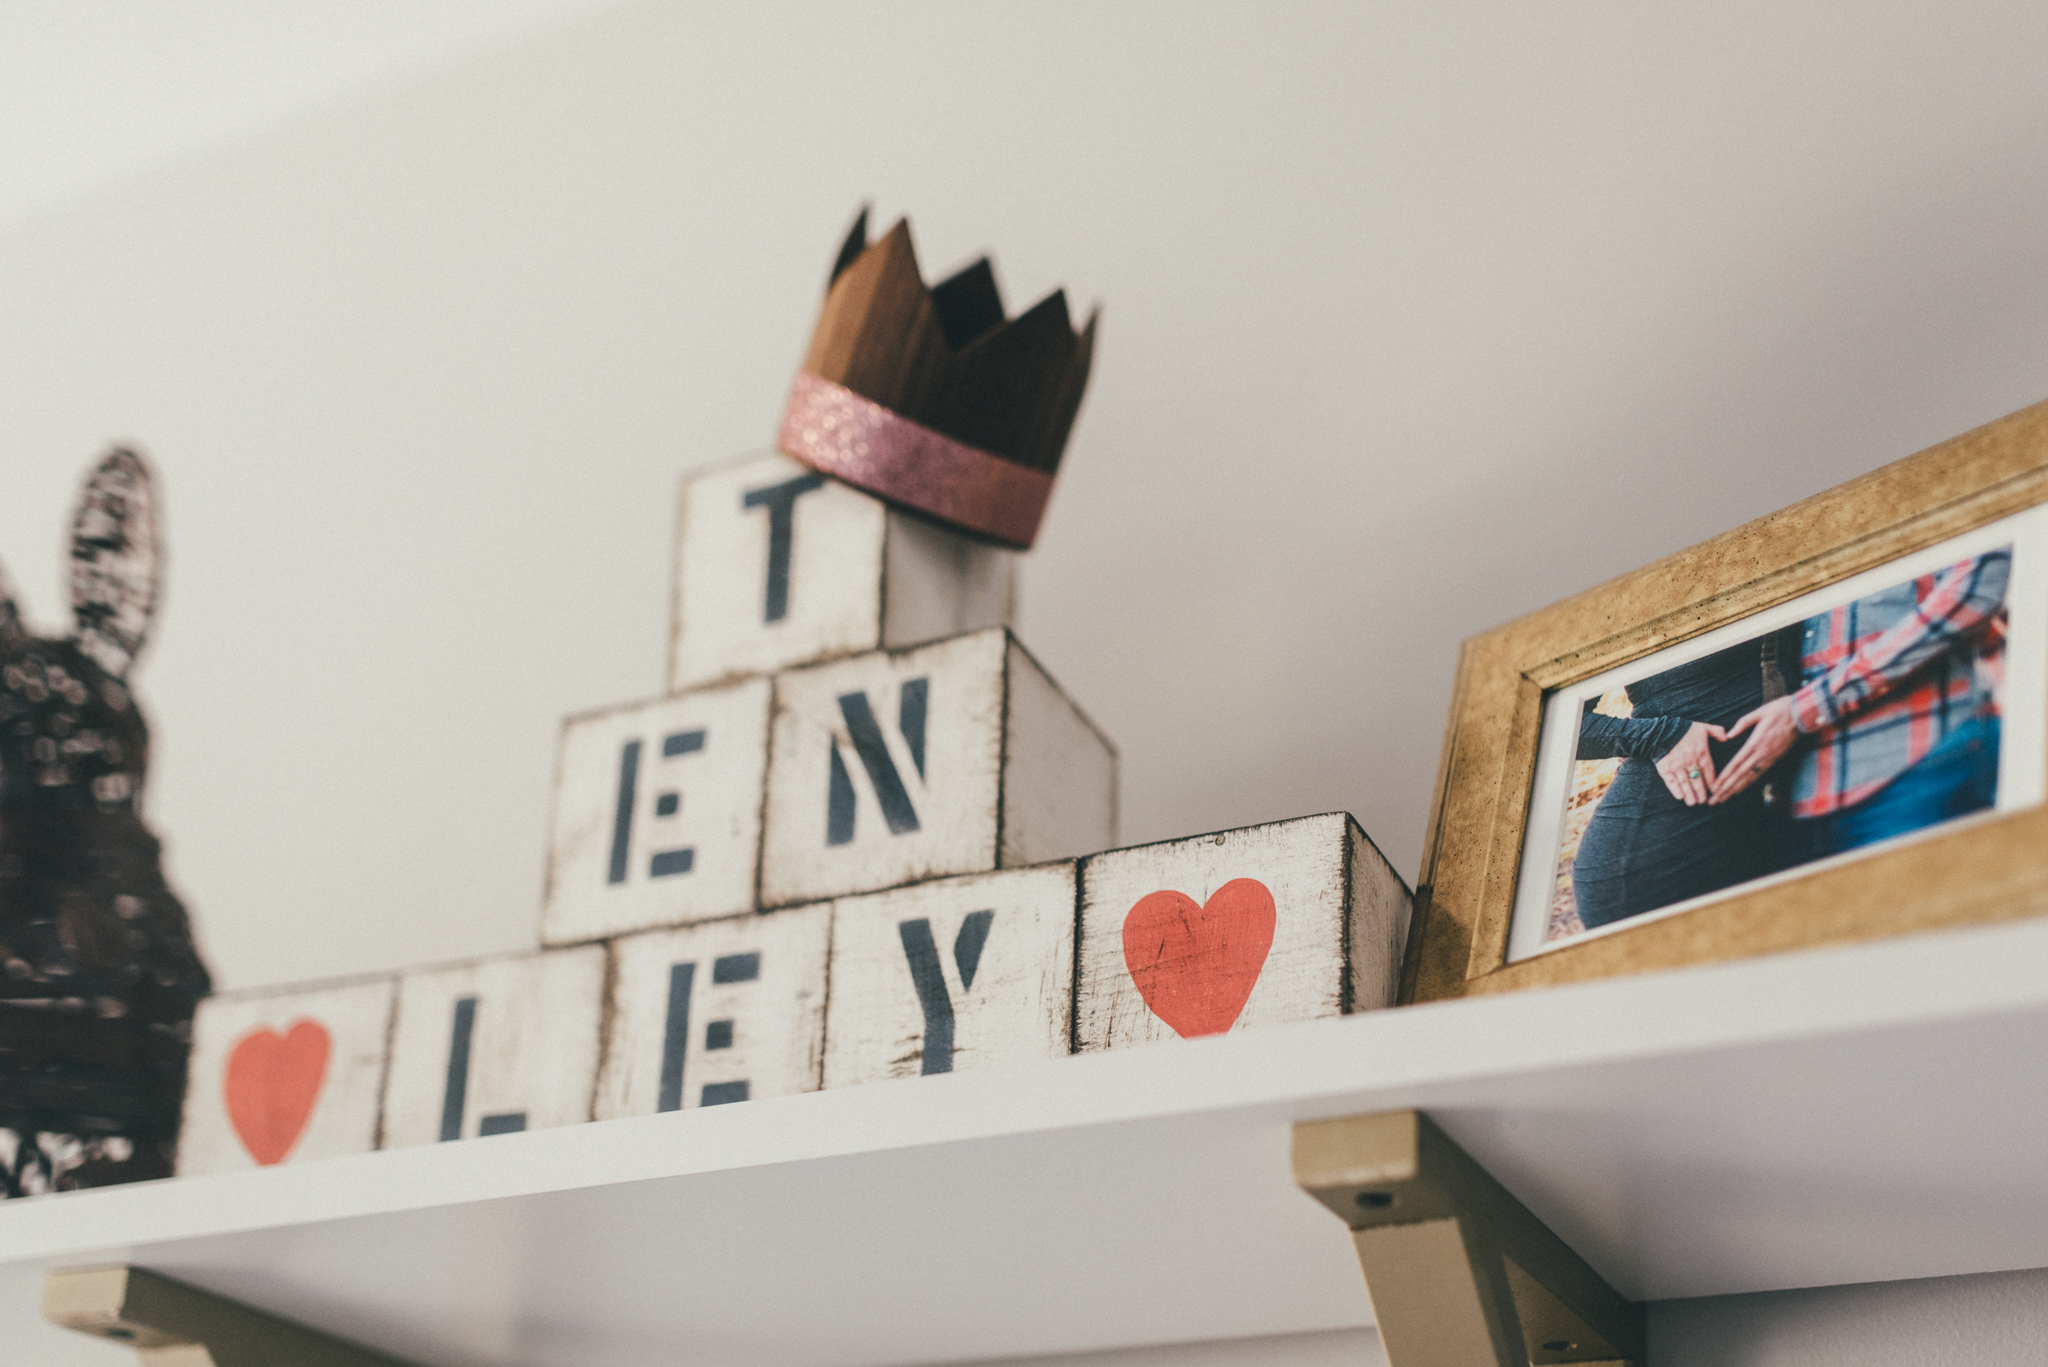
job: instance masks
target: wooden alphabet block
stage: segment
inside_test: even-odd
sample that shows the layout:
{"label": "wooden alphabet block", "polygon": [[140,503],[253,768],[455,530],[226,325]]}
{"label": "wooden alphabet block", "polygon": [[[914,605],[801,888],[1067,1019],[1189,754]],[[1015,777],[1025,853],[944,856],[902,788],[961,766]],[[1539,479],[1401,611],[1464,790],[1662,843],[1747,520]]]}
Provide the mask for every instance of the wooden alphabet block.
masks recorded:
{"label": "wooden alphabet block", "polygon": [[217,996],[201,1002],[196,1015],[177,1165],[179,1175],[252,1168],[369,1151],[377,1147],[379,1113],[396,985],[394,978],[376,979]]}
{"label": "wooden alphabet block", "polygon": [[560,945],[666,924],[686,923],[749,911],[755,902],[771,691],[767,679],[691,692],[567,719],[561,740],[542,928],[543,942]]}
{"label": "wooden alphabet block", "polygon": [[931,878],[1070,858],[1114,844],[1115,756],[1111,746],[1005,630],[995,628],[903,652],[870,654],[778,675],[764,838],[762,902],[771,905],[809,901]]}
{"label": "wooden alphabet block", "polygon": [[673,691],[846,654],[897,648],[1011,620],[1014,555],[911,516],[777,452],[767,452],[687,478],[682,485],[677,526],[669,687]]}
{"label": "wooden alphabet block", "polygon": [[1406,886],[1348,814],[1334,813],[1100,854],[1082,863],[1077,1046],[1091,1051],[1323,1017],[1392,1005],[1411,904]]}
{"label": "wooden alphabet block", "polygon": [[603,1120],[817,1090],[823,1045],[831,907],[823,903],[626,938],[615,943],[609,1042],[597,1094],[596,1115]]}
{"label": "wooden alphabet block", "polygon": [[1066,1056],[1069,1052],[1077,870],[1071,861],[939,880],[835,902],[824,1084],[827,1088]]}
{"label": "wooden alphabet block", "polygon": [[401,979],[384,1113],[383,1147],[393,1148],[586,1122],[599,1061],[601,1008],[606,971],[606,949],[595,945],[513,955],[408,974]]}

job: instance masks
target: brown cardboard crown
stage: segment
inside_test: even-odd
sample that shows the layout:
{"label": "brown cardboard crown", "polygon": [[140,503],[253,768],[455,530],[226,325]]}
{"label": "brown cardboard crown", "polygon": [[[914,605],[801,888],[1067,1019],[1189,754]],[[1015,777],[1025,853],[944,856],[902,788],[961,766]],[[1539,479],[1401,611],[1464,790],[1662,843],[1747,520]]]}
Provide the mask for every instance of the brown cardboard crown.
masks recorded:
{"label": "brown cardboard crown", "polygon": [[1058,289],[1016,319],[1007,318],[990,262],[985,256],[931,288],[923,283],[906,218],[871,245],[867,239],[867,211],[862,209],[840,251],[803,368],[905,418],[979,451],[1048,476],[1057,470],[1087,383],[1099,310],[1077,334],[1072,325],[1063,291]]}

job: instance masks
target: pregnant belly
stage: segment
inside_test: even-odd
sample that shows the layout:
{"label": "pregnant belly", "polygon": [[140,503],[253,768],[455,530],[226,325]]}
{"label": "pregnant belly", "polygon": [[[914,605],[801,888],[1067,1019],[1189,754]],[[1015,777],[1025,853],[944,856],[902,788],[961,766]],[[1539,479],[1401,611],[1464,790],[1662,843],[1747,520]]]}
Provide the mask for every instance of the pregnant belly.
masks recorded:
{"label": "pregnant belly", "polygon": [[1672,797],[1650,762],[1630,759],[1624,763],[1588,825],[1574,864],[1573,881],[1582,919],[1589,928],[1707,894],[1762,875],[1774,868],[1776,844],[1757,787],[1720,806],[1687,806]]}

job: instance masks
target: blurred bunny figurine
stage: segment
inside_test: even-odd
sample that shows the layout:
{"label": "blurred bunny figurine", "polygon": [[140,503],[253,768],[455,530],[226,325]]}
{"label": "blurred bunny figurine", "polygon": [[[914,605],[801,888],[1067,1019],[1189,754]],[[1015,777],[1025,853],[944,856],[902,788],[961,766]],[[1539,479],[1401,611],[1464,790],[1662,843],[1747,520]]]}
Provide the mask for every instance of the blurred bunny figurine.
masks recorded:
{"label": "blurred bunny figurine", "polygon": [[75,621],[68,638],[31,636],[4,577],[0,575],[0,1193],[10,1197],[170,1175],[182,1104],[192,1015],[211,983],[194,945],[185,908],[163,880],[159,843],[142,821],[138,803],[148,758],[147,730],[126,682],[153,613],[161,563],[150,471],[135,452],[115,448],[90,472],[80,496],[71,543],[70,588]]}

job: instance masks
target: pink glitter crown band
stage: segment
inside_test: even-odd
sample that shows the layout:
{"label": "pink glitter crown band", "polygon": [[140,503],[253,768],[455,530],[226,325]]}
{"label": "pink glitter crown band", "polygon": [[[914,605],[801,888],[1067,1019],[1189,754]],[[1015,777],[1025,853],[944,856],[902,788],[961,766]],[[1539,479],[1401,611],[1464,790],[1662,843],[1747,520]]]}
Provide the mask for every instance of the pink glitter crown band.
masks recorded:
{"label": "pink glitter crown band", "polygon": [[1016,548],[1029,549],[1036,537],[1054,481],[1051,475],[998,458],[903,417],[845,387],[806,371],[797,374],[780,431],[779,446],[784,452],[862,489]]}

